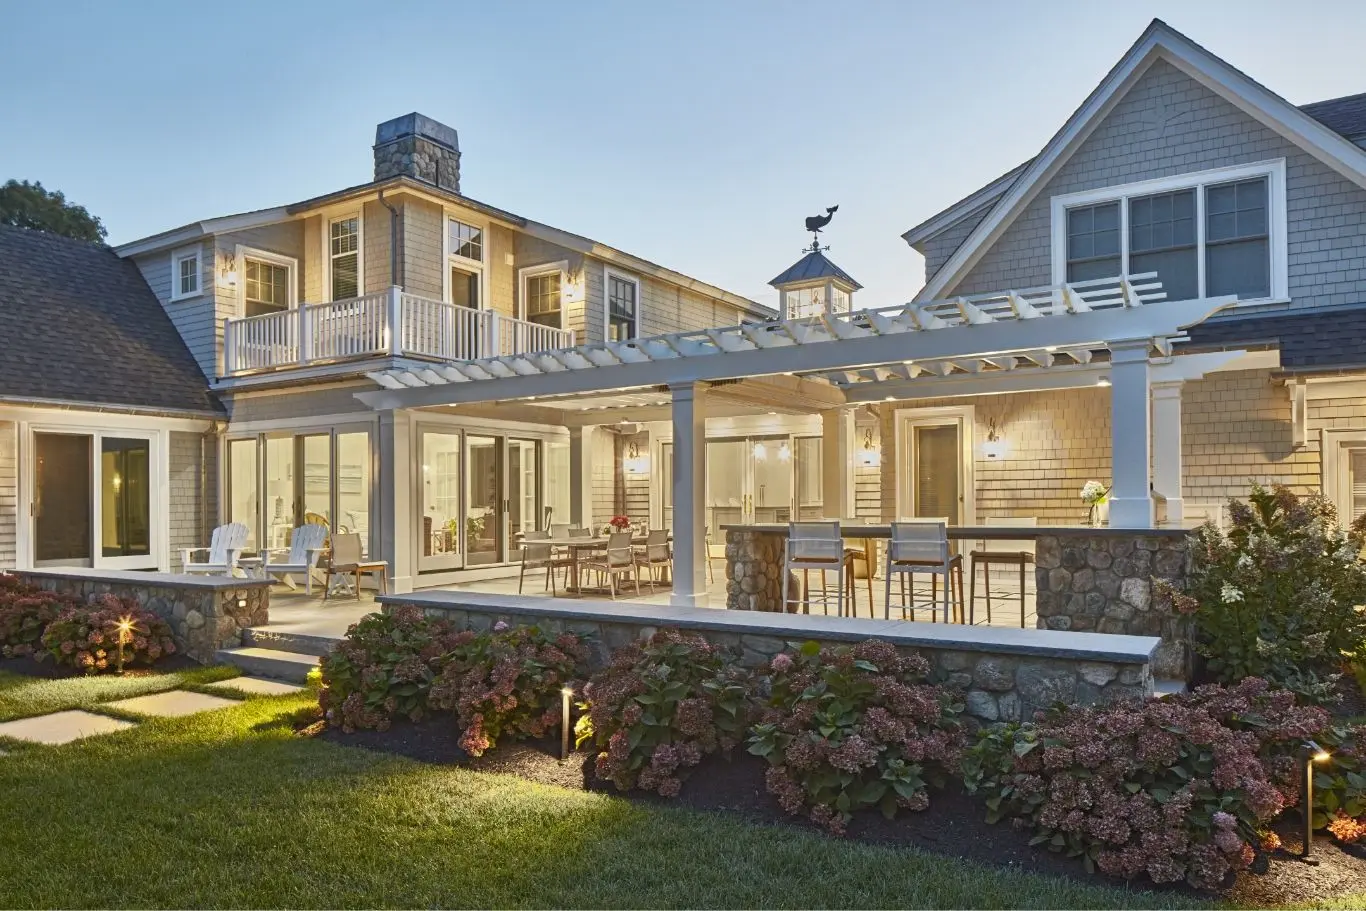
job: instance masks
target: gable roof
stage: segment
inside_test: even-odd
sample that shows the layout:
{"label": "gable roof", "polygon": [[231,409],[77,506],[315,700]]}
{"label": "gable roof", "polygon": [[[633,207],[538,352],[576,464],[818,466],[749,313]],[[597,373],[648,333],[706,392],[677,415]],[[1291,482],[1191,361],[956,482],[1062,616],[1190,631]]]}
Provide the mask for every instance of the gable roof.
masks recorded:
{"label": "gable roof", "polygon": [[838,279],[858,290],[864,287],[819,251],[813,250],[769,282],[769,285],[775,287],[791,283],[825,278]]}
{"label": "gable roof", "polygon": [[[1156,59],[1163,59],[1359,185],[1366,188],[1366,152],[1341,134],[1285,100],[1160,20],[1155,18],[1137,41],[1041,151],[1002,191],[995,205],[917,295],[916,301],[940,298],[954,286],[1082,144]],[[1348,123],[1349,105],[1330,111],[1335,123]],[[1002,177],[993,186],[1005,183]]]}
{"label": "gable roof", "polygon": [[135,264],[105,247],[32,230],[0,226],[0,400],[92,404],[130,410],[220,416],[223,410],[209,394],[208,383],[186,345]]}

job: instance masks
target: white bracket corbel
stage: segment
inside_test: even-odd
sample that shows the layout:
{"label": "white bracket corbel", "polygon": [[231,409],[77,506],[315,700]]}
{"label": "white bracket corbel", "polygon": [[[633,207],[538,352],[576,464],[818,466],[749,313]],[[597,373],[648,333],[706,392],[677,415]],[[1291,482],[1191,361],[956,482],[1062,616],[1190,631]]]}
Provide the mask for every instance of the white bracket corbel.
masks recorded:
{"label": "white bracket corbel", "polygon": [[1299,449],[1305,447],[1308,441],[1307,398],[1307,387],[1304,379],[1298,379],[1288,382],[1291,403],[1292,431],[1292,448]]}

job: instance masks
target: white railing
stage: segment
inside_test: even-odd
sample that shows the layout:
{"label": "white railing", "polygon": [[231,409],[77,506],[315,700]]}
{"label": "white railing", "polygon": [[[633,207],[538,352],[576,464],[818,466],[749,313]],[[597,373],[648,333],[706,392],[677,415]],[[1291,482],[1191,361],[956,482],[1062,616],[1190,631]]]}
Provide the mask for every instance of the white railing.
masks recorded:
{"label": "white railing", "polygon": [[372,356],[403,356],[446,361],[464,361],[573,347],[574,332],[511,318],[493,311],[466,308],[393,289],[360,297],[322,304],[304,304],[290,310],[253,317],[224,320],[224,375],[229,376],[270,369],[311,365]]}

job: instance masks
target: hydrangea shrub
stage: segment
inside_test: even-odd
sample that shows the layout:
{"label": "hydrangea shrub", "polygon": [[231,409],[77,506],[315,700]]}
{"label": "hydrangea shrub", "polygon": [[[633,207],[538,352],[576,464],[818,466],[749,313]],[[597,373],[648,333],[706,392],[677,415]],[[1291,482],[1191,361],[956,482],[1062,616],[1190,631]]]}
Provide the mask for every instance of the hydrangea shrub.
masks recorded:
{"label": "hydrangea shrub", "polygon": [[624,791],[636,788],[669,797],[678,796],[685,779],[706,754],[728,754],[743,742],[752,711],[749,676],[730,653],[699,636],[665,628],[644,642],[634,643],[614,651],[610,664],[590,679],[583,692],[588,711],[577,725],[577,743],[592,742],[599,750],[595,760],[595,774]]}
{"label": "hydrangea shrub", "polygon": [[1249,730],[1232,730],[1204,707],[1167,699],[1100,707],[1073,707],[1052,712],[1040,722],[1004,725],[983,731],[964,761],[964,785],[985,797],[991,821],[1011,817],[1018,828],[1033,832],[1031,843],[1084,859],[1087,866],[1127,880],[1145,874],[1155,883],[1186,882],[1199,889],[1219,888],[1230,873],[1250,866],[1265,826],[1285,807],[1285,797],[1269,778],[1259,755],[1259,738]]}
{"label": "hydrangea shrub", "polygon": [[[43,651],[35,655],[40,661],[50,656],[57,664],[78,668],[90,674],[112,671],[118,668],[119,640],[124,637],[122,666],[150,665],[163,656],[175,653],[176,649],[170,625],[154,613],[143,609],[136,600],[107,594],[89,604],[65,607],[44,629],[41,640]],[[127,620],[129,627],[125,633],[120,627]]]}
{"label": "hydrangea shrub", "polygon": [[1339,526],[1333,505],[1319,494],[1301,498],[1285,487],[1253,487],[1246,502],[1230,500],[1231,526],[1226,534],[1209,523],[1196,531],[1193,568],[1186,593],[1161,583],[1158,590],[1194,620],[1196,651],[1204,657],[1207,673],[1214,682],[1231,683],[1252,675],[1318,701],[1329,698],[1347,655],[1356,651],[1366,636],[1366,614],[1356,608],[1366,602],[1366,565],[1359,556],[1366,541],[1366,527],[1360,520],[1349,529]]}
{"label": "hydrangea shrub", "polygon": [[480,756],[503,738],[541,737],[560,725],[562,690],[582,673],[589,652],[580,638],[572,634],[551,635],[534,626],[511,627],[499,621],[490,632],[463,637],[450,654],[443,659],[442,671],[431,687],[429,697],[432,708],[454,711],[461,732],[460,747],[473,756]]}
{"label": "hydrangea shrub", "polygon": [[73,595],[47,591],[26,583],[13,574],[0,573],[0,656],[7,658],[35,656],[43,649],[42,636],[45,629],[63,610],[79,606],[81,602]]}
{"label": "hydrangea shrub", "polygon": [[921,656],[901,653],[889,643],[869,640],[850,647],[822,648],[815,641],[773,657],[768,668],[771,695],[749,740],[749,751],[770,762],[765,784],[788,814],[804,813],[832,833],[842,834],[855,811],[876,806],[890,819],[899,809],[922,810],[929,806],[928,785],[940,786],[957,768],[964,740],[958,717],[963,709],[954,693],[926,682],[930,666]]}

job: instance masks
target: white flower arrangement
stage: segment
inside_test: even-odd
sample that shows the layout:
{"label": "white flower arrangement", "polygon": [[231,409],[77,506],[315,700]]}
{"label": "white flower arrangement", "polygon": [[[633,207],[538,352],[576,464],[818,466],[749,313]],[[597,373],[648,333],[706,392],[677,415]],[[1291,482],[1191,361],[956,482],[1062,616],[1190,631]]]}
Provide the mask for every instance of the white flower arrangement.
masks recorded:
{"label": "white flower arrangement", "polygon": [[1108,495],[1109,489],[1097,481],[1092,480],[1086,482],[1081,490],[1080,496],[1083,502],[1089,506],[1093,506],[1106,501]]}

